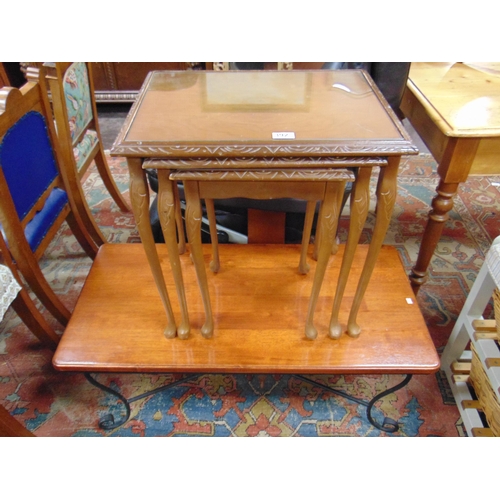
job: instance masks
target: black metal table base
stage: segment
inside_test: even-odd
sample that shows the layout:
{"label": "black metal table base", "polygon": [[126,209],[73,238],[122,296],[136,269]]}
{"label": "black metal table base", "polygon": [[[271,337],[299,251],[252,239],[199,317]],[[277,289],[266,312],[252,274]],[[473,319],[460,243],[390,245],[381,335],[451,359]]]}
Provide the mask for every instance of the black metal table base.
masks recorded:
{"label": "black metal table base", "polygon": [[[124,404],[125,410],[125,414],[116,419],[114,415],[110,413],[102,417],[99,421],[99,428],[106,430],[111,430],[120,427],[128,421],[131,412],[130,405],[131,403],[169,389],[193,379],[199,378],[202,374],[198,373],[190,375],[176,381],[128,399],[118,392],[100,383],[89,373],[84,373],[85,377],[92,385],[114,396]],[[315,381],[301,375],[291,375],[297,378],[329,392],[364,406],[367,408],[367,418],[371,425],[384,432],[393,433],[399,431],[399,423],[390,418],[385,417],[382,425],[375,421],[372,415],[372,411],[375,403],[382,398],[389,394],[395,392],[405,386],[410,382],[412,375],[408,373],[402,382],[393,387],[382,392],[374,397],[369,401],[362,400],[346,393]]]}

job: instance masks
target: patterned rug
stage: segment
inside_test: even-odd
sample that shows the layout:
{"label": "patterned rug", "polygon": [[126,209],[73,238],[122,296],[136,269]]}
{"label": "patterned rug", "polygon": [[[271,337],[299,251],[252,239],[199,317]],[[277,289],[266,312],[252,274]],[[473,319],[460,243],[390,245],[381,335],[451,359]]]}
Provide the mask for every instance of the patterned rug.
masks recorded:
{"label": "patterned rug", "polygon": [[[460,417],[444,377],[440,375],[415,376],[406,387],[385,397],[375,405],[373,417],[381,422],[384,416],[399,421],[400,429],[395,435],[380,431],[368,422],[364,406],[289,375],[220,375],[206,374],[131,404],[131,418],[117,430],[105,431],[99,428],[98,419],[110,411],[120,414],[124,405],[87,382],[83,375],[57,372],[51,365],[52,351],[45,349],[10,309],[0,324],[0,403],[36,436],[462,436],[464,432]],[[429,278],[418,294],[418,301],[437,349],[441,352],[492,240],[498,235],[500,214],[499,177],[480,177],[471,179],[461,187],[431,265]],[[435,161],[428,155],[403,158],[396,206],[385,243],[398,249],[408,273],[416,260],[419,242],[438,180]],[[40,262],[45,274],[68,308],[73,309],[91,264],[68,228],[64,225]],[[85,181],[85,190],[97,220],[108,240],[116,243],[139,242],[132,214],[122,214],[110,199],[95,170],[91,169]],[[369,400],[377,394],[400,383],[402,376],[315,376],[309,378],[364,400]],[[182,374],[171,375],[139,374],[100,374],[98,380],[130,398],[182,378]],[[128,173],[123,159],[109,159],[119,189],[128,195]],[[362,238],[365,243],[370,239],[373,220],[373,210]],[[348,217],[347,209],[341,220],[340,237],[345,240]],[[55,321],[51,321],[62,334],[62,329]]]}

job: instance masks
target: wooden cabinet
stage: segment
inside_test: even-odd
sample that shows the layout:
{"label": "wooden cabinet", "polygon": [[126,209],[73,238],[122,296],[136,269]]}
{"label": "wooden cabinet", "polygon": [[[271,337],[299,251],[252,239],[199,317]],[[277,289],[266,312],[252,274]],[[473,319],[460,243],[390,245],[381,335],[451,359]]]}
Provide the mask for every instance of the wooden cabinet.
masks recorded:
{"label": "wooden cabinet", "polygon": [[[147,75],[150,71],[161,70],[181,71],[186,70],[206,70],[228,69],[230,63],[198,62],[92,62],[91,66],[95,92],[96,102],[133,102]],[[21,63],[3,63],[0,67],[0,86],[8,85],[19,86],[16,82],[12,83],[11,68],[5,66],[9,64],[15,65],[20,76],[23,80],[21,84],[25,82],[23,74],[30,65],[38,66],[43,63],[33,63],[23,62]],[[261,63],[264,69],[295,69],[299,70],[310,69],[321,69],[323,62],[295,62],[291,63]]]}
{"label": "wooden cabinet", "polygon": [[6,71],[5,71],[3,63],[0,66],[0,87],[7,86],[9,85],[9,80]]}
{"label": "wooden cabinet", "polygon": [[[91,63],[96,97],[97,102],[130,102],[134,100],[148,73],[155,70],[170,70],[174,71],[191,70],[198,70],[227,69],[230,63],[195,62],[101,62]],[[311,69],[321,69],[323,62],[295,62],[293,63],[262,63],[265,69]]]}
{"label": "wooden cabinet", "polygon": [[96,101],[101,102],[130,102],[134,100],[148,73],[155,70],[170,70],[174,71],[183,70],[188,70],[205,69],[205,63],[178,62],[95,62],[91,63],[96,97]]}
{"label": "wooden cabinet", "polygon": [[0,62],[0,88],[4,86],[16,87],[18,88],[22,86],[26,81],[19,62]]}

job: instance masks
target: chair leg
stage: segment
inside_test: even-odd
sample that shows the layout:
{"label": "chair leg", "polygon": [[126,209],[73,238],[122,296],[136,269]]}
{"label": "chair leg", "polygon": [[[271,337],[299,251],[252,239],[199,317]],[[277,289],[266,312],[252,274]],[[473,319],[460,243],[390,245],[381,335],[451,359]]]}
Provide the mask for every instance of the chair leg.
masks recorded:
{"label": "chair leg", "polygon": [[[27,254],[31,256],[27,265],[17,264],[1,234],[0,235],[0,263],[6,265],[10,270],[14,278],[21,287],[12,304],[13,308],[21,319],[36,336],[43,342],[51,347],[55,347],[59,341],[59,336],[49,325],[42,314],[38,310],[32,300],[27,291],[22,285],[23,281],[21,276],[22,268],[27,272],[27,277],[31,276],[31,280],[25,279],[28,284],[31,282],[37,284],[32,289],[42,303],[61,324],[66,325],[70,317],[70,313],[61,303],[50,287],[39,267],[37,262],[30,250]],[[12,249],[18,256],[18,261],[25,262],[20,258],[26,250],[22,242],[19,241],[12,245]],[[30,270],[35,265],[35,271]]]}
{"label": "chair leg", "polygon": [[[41,270],[38,263],[32,254],[23,260],[17,259],[19,270],[29,286],[42,303],[47,309],[62,325],[66,326],[72,314],[61,301],[57,295],[52,289]],[[14,254],[14,259],[16,258]]]}
{"label": "chair leg", "polygon": [[40,341],[49,347],[54,348],[56,347],[60,340],[59,336],[50,326],[46,320],[33,303],[27,292],[23,287],[11,304],[17,314],[23,322]]}
{"label": "chair leg", "polygon": [[[91,247],[95,246],[96,249],[107,241],[97,224],[86,199],[81,182],[75,170],[68,169],[62,173],[65,183],[70,205],[74,218],[71,222],[73,225],[71,228],[79,242],[92,259],[96,256],[91,255],[92,251]],[[95,242],[94,245],[85,241],[87,240]]]}
{"label": "chair leg", "polygon": [[84,250],[87,255],[93,260],[95,259],[99,247],[102,243],[98,243],[91,237],[80,218],[80,223],[71,210],[66,219],[66,220],[71,230],[75,236],[77,240]]}
{"label": "chair leg", "polygon": [[131,208],[121,193],[117,186],[109,168],[106,158],[102,151],[102,147],[101,144],[94,159],[99,173],[101,177],[106,188],[115,202],[118,206],[122,212],[130,212]]}

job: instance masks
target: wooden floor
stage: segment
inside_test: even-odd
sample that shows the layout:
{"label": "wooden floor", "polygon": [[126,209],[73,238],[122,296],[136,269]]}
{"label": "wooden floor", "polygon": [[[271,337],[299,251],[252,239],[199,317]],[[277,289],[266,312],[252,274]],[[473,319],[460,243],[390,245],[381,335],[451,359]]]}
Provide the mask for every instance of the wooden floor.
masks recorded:
{"label": "wooden floor", "polygon": [[[193,266],[188,254],[181,256],[192,328],[188,340],[166,339],[163,335],[166,318],[141,244],[105,244],[101,248],[86,282],[72,317],[53,359],[54,367],[64,371],[158,372],[307,373],[431,373],[439,370],[439,359],[395,248],[383,247],[358,316],[362,331],[359,338],[353,339],[344,334],[340,340],[328,339],[327,334],[336,281],[344,246],[330,260],[315,316],[319,335],[315,341],[305,339],[304,327],[315,264],[310,258],[311,270],[306,277],[297,273],[301,247],[293,245],[220,245],[221,271],[215,275],[208,270],[210,289],[215,319],[215,332],[212,339],[204,339],[200,333],[204,315]],[[345,326],[357,282],[367,250],[367,246],[358,246],[340,317]],[[164,244],[158,247],[174,312],[179,319],[178,303]],[[210,261],[210,246],[203,246],[206,263]]]}

